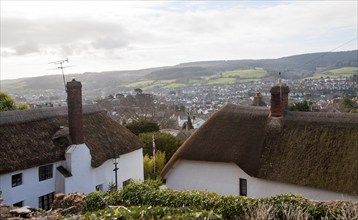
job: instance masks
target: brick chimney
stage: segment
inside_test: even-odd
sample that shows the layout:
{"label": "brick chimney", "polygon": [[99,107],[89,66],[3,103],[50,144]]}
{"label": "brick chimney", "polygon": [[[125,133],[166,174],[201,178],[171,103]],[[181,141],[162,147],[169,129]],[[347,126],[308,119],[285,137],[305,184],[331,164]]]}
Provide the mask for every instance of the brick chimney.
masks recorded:
{"label": "brick chimney", "polygon": [[260,92],[258,91],[257,90],[256,95],[253,100],[252,105],[255,106],[261,106],[262,101],[262,97]]}
{"label": "brick chimney", "polygon": [[280,80],[278,81],[277,81],[271,89],[270,91],[271,95],[271,116],[274,117],[280,117],[284,116],[285,112],[288,108],[288,99],[289,87],[285,84],[283,82],[282,84]]}
{"label": "brick chimney", "polygon": [[82,86],[81,82],[77,81],[74,78],[72,81],[68,82],[66,88],[67,88],[67,92],[68,98],[67,96],[68,108],[68,113],[69,127],[72,144],[83,144],[84,142],[83,128],[82,111]]}

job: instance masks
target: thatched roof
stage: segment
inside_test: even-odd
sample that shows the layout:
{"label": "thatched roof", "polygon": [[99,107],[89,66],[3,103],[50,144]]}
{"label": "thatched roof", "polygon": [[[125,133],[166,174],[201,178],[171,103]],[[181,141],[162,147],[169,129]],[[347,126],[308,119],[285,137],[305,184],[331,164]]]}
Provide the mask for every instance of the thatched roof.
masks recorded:
{"label": "thatched roof", "polygon": [[236,164],[251,176],[266,179],[318,188],[352,194],[358,194],[358,114],[316,113],[288,112],[284,118],[269,118],[269,109],[261,107],[252,107],[239,106],[229,104],[216,113],[202,126],[180,147],[167,164],[161,173],[163,177],[167,174],[176,162],[181,159],[192,160],[222,162],[232,162]]}
{"label": "thatched roof", "polygon": [[[2,112],[0,114],[0,174],[11,172],[18,170],[34,167],[53,162],[64,160],[67,147],[71,144],[69,136],[68,126],[67,111],[66,107],[52,108]],[[89,147],[92,158],[92,166],[97,167],[112,157],[114,153],[123,154],[128,153],[143,147],[143,145],[136,136],[124,127],[108,117],[106,113],[95,106],[83,106],[83,117],[85,144]]]}

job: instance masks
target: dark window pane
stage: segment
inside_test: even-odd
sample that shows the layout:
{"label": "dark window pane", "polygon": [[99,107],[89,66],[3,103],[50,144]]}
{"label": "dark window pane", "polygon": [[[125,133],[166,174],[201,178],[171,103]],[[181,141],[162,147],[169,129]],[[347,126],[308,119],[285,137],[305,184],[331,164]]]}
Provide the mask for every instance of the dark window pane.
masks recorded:
{"label": "dark window pane", "polygon": [[50,193],[43,196],[39,197],[39,208],[46,210],[49,210],[50,209],[53,202],[54,196],[54,192],[52,193]]}
{"label": "dark window pane", "polygon": [[41,181],[52,178],[53,176],[53,164],[48,165],[39,167],[39,181]]}
{"label": "dark window pane", "polygon": [[22,185],[22,173],[18,173],[20,174],[13,175],[12,178],[12,187],[16,187],[17,186]]}
{"label": "dark window pane", "polygon": [[19,201],[21,202],[18,202],[12,205],[15,207],[23,207],[23,201]]}
{"label": "dark window pane", "polygon": [[245,179],[240,178],[240,196],[247,196],[247,180]]}

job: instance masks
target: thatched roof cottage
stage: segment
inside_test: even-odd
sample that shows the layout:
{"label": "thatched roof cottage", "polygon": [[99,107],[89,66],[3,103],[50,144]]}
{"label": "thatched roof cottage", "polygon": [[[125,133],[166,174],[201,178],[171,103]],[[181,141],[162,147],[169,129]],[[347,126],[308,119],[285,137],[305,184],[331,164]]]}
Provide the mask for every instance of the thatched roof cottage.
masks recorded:
{"label": "thatched roof cottage", "polygon": [[288,96],[289,89],[287,85],[278,83],[271,90],[271,109],[263,107],[248,107],[229,104],[217,112],[180,147],[164,168],[161,176],[166,179],[166,183],[169,188],[181,190],[203,190],[212,191],[226,195],[243,195],[251,197],[264,197],[287,193],[298,193],[308,198],[320,200],[349,200],[358,201],[358,114],[298,112],[287,112]]}
{"label": "thatched roof cottage", "polygon": [[48,208],[55,193],[61,192],[65,193],[76,192],[88,193],[96,190],[107,190],[110,185],[116,182],[115,178],[114,165],[112,161],[114,155],[119,155],[117,176],[118,187],[121,187],[123,182],[129,179],[143,179],[143,160],[142,149],[143,145],[135,135],[107,116],[106,112],[95,106],[82,106],[81,89],[81,83],[76,81],[67,82],[68,102],[68,107],[49,108],[18,111],[0,112],[0,188],[4,202],[8,204],[27,205],[34,207]]}

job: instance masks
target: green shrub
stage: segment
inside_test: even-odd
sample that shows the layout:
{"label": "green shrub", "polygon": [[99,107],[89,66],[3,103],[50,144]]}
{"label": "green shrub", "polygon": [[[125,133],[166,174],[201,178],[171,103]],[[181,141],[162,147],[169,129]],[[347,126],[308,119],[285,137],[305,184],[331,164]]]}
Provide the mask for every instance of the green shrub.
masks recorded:
{"label": "green shrub", "polygon": [[144,196],[149,193],[154,192],[159,190],[159,185],[160,187],[161,183],[159,180],[148,180],[143,183],[141,183],[138,181],[133,181],[126,186],[121,192],[122,199],[123,203],[125,206],[144,205],[146,204],[146,199],[145,201]]}
{"label": "green shrub", "polygon": [[113,210],[106,209],[93,213],[86,213],[86,219],[105,218],[102,216],[110,216],[106,219],[120,218],[125,219],[168,219],[172,218],[177,219],[247,219],[352,219],[356,218],[358,211],[358,204],[346,202],[317,202],[308,200],[299,195],[289,194],[278,195],[273,197],[256,199],[240,196],[221,196],[215,193],[202,191],[176,191],[168,189],[160,189],[161,180],[148,180],[141,183],[137,181],[133,181],[121,191],[109,192],[110,193],[97,192],[89,194],[86,198],[83,207],[83,211],[90,211],[99,210],[105,208],[107,204],[116,206],[123,205],[130,208],[123,207]]}
{"label": "green shrub", "polygon": [[105,200],[108,204],[109,205],[115,206],[122,205],[124,204],[123,200],[122,193],[121,191],[115,190],[116,191],[112,191],[108,194],[109,195],[105,197]]}
{"label": "green shrub", "polygon": [[[86,196],[82,206],[82,211],[84,212],[88,212],[95,211],[103,209],[108,206],[108,202],[106,201],[108,194],[108,193],[100,191],[96,191],[91,193]],[[111,196],[113,196],[112,194]]]}
{"label": "green shrub", "polygon": [[139,138],[145,145],[143,149],[143,154],[145,155],[147,154],[152,156],[153,146],[153,136],[154,134],[155,141],[155,145],[157,150],[165,153],[165,157],[166,161],[170,161],[169,160],[176,151],[183,143],[183,141],[169,134],[157,132],[153,133],[143,133],[139,134]]}
{"label": "green shrub", "polygon": [[144,169],[144,175],[145,179],[156,179],[160,177],[160,174],[165,165],[166,161],[165,157],[165,153],[160,151],[157,151],[155,155],[156,155],[155,160],[155,173],[154,170],[154,158],[146,154],[143,159]]}
{"label": "green shrub", "polygon": [[160,207],[145,206],[141,207],[128,207],[130,208],[123,207],[119,207],[115,209],[106,209],[90,213],[86,213],[83,219],[174,219],[179,220],[184,219],[182,220],[191,219],[212,219],[210,220],[223,219],[220,215],[212,211],[193,210],[187,207],[181,207],[177,208],[171,207]]}

